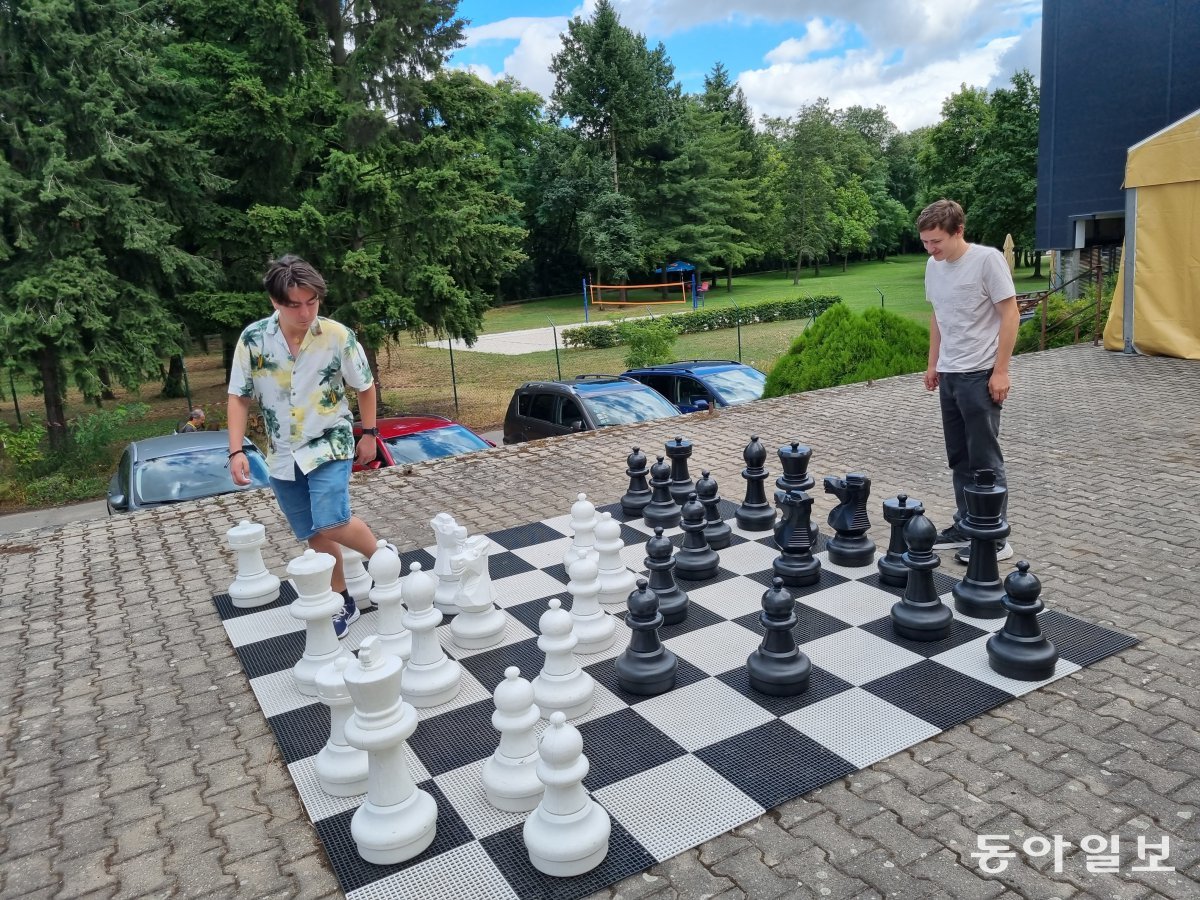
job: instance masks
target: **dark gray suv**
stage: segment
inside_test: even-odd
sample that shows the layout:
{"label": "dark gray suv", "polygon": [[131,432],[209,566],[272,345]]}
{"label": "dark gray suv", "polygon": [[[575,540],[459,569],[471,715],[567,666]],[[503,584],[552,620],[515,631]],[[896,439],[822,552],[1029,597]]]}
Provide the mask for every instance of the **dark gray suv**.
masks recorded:
{"label": "dark gray suv", "polygon": [[504,444],[510,444],[557,435],[680,415],[679,410],[656,391],[634,379],[611,375],[581,375],[571,380],[526,382],[513,393],[504,423]]}

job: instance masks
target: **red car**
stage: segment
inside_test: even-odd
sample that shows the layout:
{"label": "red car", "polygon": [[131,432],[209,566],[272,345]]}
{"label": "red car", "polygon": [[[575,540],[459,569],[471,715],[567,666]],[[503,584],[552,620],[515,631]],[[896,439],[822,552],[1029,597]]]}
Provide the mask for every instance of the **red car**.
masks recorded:
{"label": "red car", "polygon": [[[490,448],[496,445],[462,425],[444,417],[433,415],[408,415],[378,419],[377,459],[365,466],[354,463],[354,472],[451,456]],[[362,425],[357,421],[354,426],[355,441],[362,435]]]}

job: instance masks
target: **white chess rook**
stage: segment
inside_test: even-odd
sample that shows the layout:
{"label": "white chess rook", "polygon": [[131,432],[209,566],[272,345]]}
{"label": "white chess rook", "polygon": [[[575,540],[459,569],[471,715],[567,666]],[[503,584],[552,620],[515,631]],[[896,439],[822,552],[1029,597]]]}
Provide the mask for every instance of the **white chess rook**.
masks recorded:
{"label": "white chess rook", "polygon": [[550,598],[547,611],[538,620],[541,634],[536,643],[546,656],[542,670],[533,681],[534,699],[543,717],[548,717],[555,711],[561,711],[569,718],[575,718],[589,712],[594,701],[594,678],[581,668],[574,656],[577,639],[572,630],[572,619],[569,612],[561,608],[561,601],[557,598]]}
{"label": "white chess rook", "polygon": [[459,589],[458,577],[452,572],[451,559],[459,551],[461,542],[467,535],[466,529],[461,529],[450,514],[443,512],[437,514],[430,523],[435,533],[436,543],[436,555],[434,564],[433,575],[436,579],[436,590],[433,602],[437,609],[448,616],[460,612],[454,601]]}
{"label": "white chess rook", "polygon": [[344,671],[352,662],[348,656],[341,656],[319,670],[316,677],[317,697],[330,708],[331,718],[330,738],[314,760],[314,768],[322,790],[331,796],[348,797],[366,793],[368,785],[368,755],[366,751],[350,746],[345,737],[345,726],[353,712],[353,702],[344,679]]}
{"label": "white chess rook", "polygon": [[508,812],[528,812],[538,805],[543,795],[544,786],[537,776],[536,766],[539,759],[535,730],[541,714],[534,702],[532,685],[521,677],[517,666],[509,666],[494,693],[495,710],[491,719],[493,726],[500,734],[499,747],[484,764],[481,777],[486,799],[496,808]]}
{"label": "white chess rook", "polygon": [[306,623],[306,638],[303,654],[292,670],[297,689],[304,696],[317,696],[316,675],[321,668],[340,656],[349,656],[349,652],[339,644],[331,618],[343,608],[343,598],[331,590],[331,579],[335,561],[333,556],[310,549],[290,562],[286,571],[296,586],[298,596],[289,606],[290,614]]}
{"label": "white chess rook", "polygon": [[372,580],[365,567],[366,560],[362,554],[352,548],[343,547],[342,552],[344,576],[347,590],[360,610],[370,608],[372,604],[369,594],[372,586]]}
{"label": "white chess rook", "polygon": [[598,602],[599,582],[597,566],[590,557],[574,561],[568,568],[570,579],[567,588],[573,597],[572,607],[570,611],[574,633],[578,641],[573,651],[583,655],[601,652],[614,644],[616,629],[616,619],[603,610]]}
{"label": "white chess rook", "polygon": [[539,871],[555,877],[570,877],[580,875],[596,867],[608,854],[611,822],[608,812],[588,796],[582,782],[591,766],[582,751],[582,738],[578,730],[567,722],[562,712],[554,712],[539,744],[540,759],[536,767],[538,776],[545,786],[544,798],[526,820],[523,829],[523,838],[532,865]]}
{"label": "white chess rook", "polygon": [[501,643],[505,634],[506,615],[494,606],[495,597],[488,566],[488,551],[492,543],[488,536],[478,535],[466,539],[459,552],[451,558],[451,567],[459,581],[459,590],[455,598],[455,604],[461,612],[451,621],[450,630],[454,643],[465,649],[482,649]]}
{"label": "white chess rook", "polygon": [[369,760],[367,798],[351,818],[351,833],[362,859],[378,865],[396,864],[417,856],[432,843],[436,834],[437,805],[429,794],[415,786],[405,754],[407,740],[416,730],[418,719],[415,710],[401,698],[401,664],[398,658],[381,650],[376,635],[365,638],[359,650],[357,664],[346,669],[344,678],[354,703],[354,713],[346,725],[345,735],[351,745],[367,752]]}
{"label": "white chess rook", "polygon": [[602,605],[623,607],[628,596],[636,587],[636,576],[625,564],[621,556],[621,552],[625,545],[621,537],[620,525],[607,511],[600,515],[595,532],[599,586],[598,600]]}
{"label": "white chess rook", "polygon": [[279,597],[280,579],[268,571],[260,552],[265,543],[265,526],[244,520],[237,525],[229,529],[226,535],[228,544],[237,554],[237,574],[228,591],[234,608],[256,608],[273,602]]}
{"label": "white chess rook", "polygon": [[401,685],[404,696],[415,708],[428,708],[448,702],[456,696],[461,682],[462,668],[458,662],[447,657],[438,640],[436,629],[442,620],[442,613],[432,606],[436,585],[432,577],[421,570],[420,564],[413,563],[404,585],[404,594],[408,610],[403,617],[404,624],[412,634],[411,655],[403,669]]}
{"label": "white chess rook", "polygon": [[589,557],[596,561],[597,551],[595,547],[595,530],[598,520],[596,509],[593,503],[588,500],[585,493],[578,493],[576,502],[571,507],[570,527],[573,535],[572,545],[564,552],[563,566],[569,570],[571,563],[577,560]]}
{"label": "white chess rook", "polygon": [[387,541],[379,539],[376,552],[371,556],[368,564],[370,577],[374,582],[371,592],[371,600],[378,609],[377,618],[377,632],[380,643],[385,651],[397,656],[406,664],[411,654],[411,634],[403,625],[404,609],[402,603],[401,561],[396,553],[388,546]]}

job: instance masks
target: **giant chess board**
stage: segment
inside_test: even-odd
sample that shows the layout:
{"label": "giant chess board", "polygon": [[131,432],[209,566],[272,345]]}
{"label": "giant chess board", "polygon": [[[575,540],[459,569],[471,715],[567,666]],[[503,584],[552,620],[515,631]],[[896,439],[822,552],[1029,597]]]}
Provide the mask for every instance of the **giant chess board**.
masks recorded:
{"label": "giant chess board", "polygon": [[[875,565],[851,569],[829,564],[821,537],[815,549],[824,566],[818,585],[796,589],[796,639],[813,664],[809,688],[799,697],[761,695],[748,683],[746,659],[761,641],[760,598],[772,579],[771,565],[778,552],[770,532],[743,532],[733,520],[734,504],[723,500],[720,509],[735,533],[715,577],[698,583],[677,579],[691,599],[686,621],[660,630],[664,642],[678,657],[677,687],[664,695],[641,698],[618,687],[614,663],[631,634],[621,621],[613,647],[578,660],[596,680],[595,706],[576,721],[591,768],[583,784],[612,817],[610,851],[599,867],[579,877],[560,879],[541,874],[531,866],[521,838],[524,815],[499,812],[486,802],[480,780],[482,762],[497,748],[491,694],[511,664],[532,680],[544,661],[536,644],[538,620],[553,595],[570,605],[563,554],[571,542],[568,515],[493,533],[489,566],[499,605],[509,614],[502,645],[468,652],[453,644],[446,622],[438,629],[444,649],[464,666],[461,692],[451,703],[418,711],[420,723],[407,748],[413,778],[438,803],[437,837],[426,851],[402,865],[378,866],[357,856],[349,820],[364,798],[331,798],[319,787],[312,760],[329,737],[329,708],[295,690],[291,669],[304,649],[304,624],[287,610],[296,592],[285,581],[278,601],[257,609],[236,609],[226,594],[213,598],[344,892],[351,898],[581,898],[727,831],[790,799],[823,786],[1136,643],[1137,639],[1055,610],[1053,584],[1047,585],[1041,627],[1061,653],[1052,680],[1024,683],[995,674],[987,665],[985,640],[1005,622],[956,616],[949,638],[929,644],[896,637],[888,612],[903,590],[880,583]],[[645,542],[654,532],[613,505],[599,508],[622,522],[623,558],[634,572],[644,572]],[[375,630],[375,615],[368,609],[345,638],[351,649]],[[414,561],[433,571],[433,546],[401,554],[406,569]],[[939,592],[949,605],[954,578],[939,569],[934,574]],[[667,530],[678,547],[683,531]]]}

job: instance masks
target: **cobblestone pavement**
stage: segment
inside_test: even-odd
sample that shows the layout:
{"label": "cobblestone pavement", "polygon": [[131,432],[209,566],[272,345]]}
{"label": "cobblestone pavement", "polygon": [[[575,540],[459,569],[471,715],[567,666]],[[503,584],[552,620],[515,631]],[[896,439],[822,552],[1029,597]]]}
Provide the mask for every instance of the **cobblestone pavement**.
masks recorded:
{"label": "cobblestone pavement", "polygon": [[[1196,662],[1200,641],[1196,586],[1200,539],[1200,365],[1194,362],[1124,356],[1082,346],[1018,358],[1005,421],[1014,545],[1043,581],[1046,604],[1141,635],[1141,644],[828,786],[607,890],[601,897],[1199,897],[1200,717]],[[268,493],[257,492],[103,521],[9,535],[0,540],[4,626],[0,636],[0,735],[0,897],[336,897],[337,885],[209,598],[228,587],[235,570],[223,533],[243,517],[262,521],[273,535],[264,557],[277,574],[298,551]],[[934,398],[910,375],[655,424],[494,450],[438,463],[356,477],[353,502],[378,531],[405,548],[431,543],[427,521],[447,509],[473,530],[501,528],[565,512],[578,489],[601,501],[625,490],[624,459],[633,443],[652,449],[681,431],[696,443],[695,462],[712,467],[726,497],[741,499],[741,450],[752,433],[773,447],[798,438],[814,447],[814,475],[865,471],[873,478],[874,503],[901,490],[923,500],[936,523],[945,524],[952,504]],[[1062,836],[1072,843],[1059,873],[1048,859],[1017,854],[1003,874],[986,875],[971,856],[978,834]],[[1119,873],[1089,873],[1077,844],[1089,833],[1121,837]],[[1169,836],[1171,872],[1137,872],[1136,839]],[[879,543],[887,534],[878,515],[872,534]],[[827,512],[830,498],[817,493],[816,508]]]}

